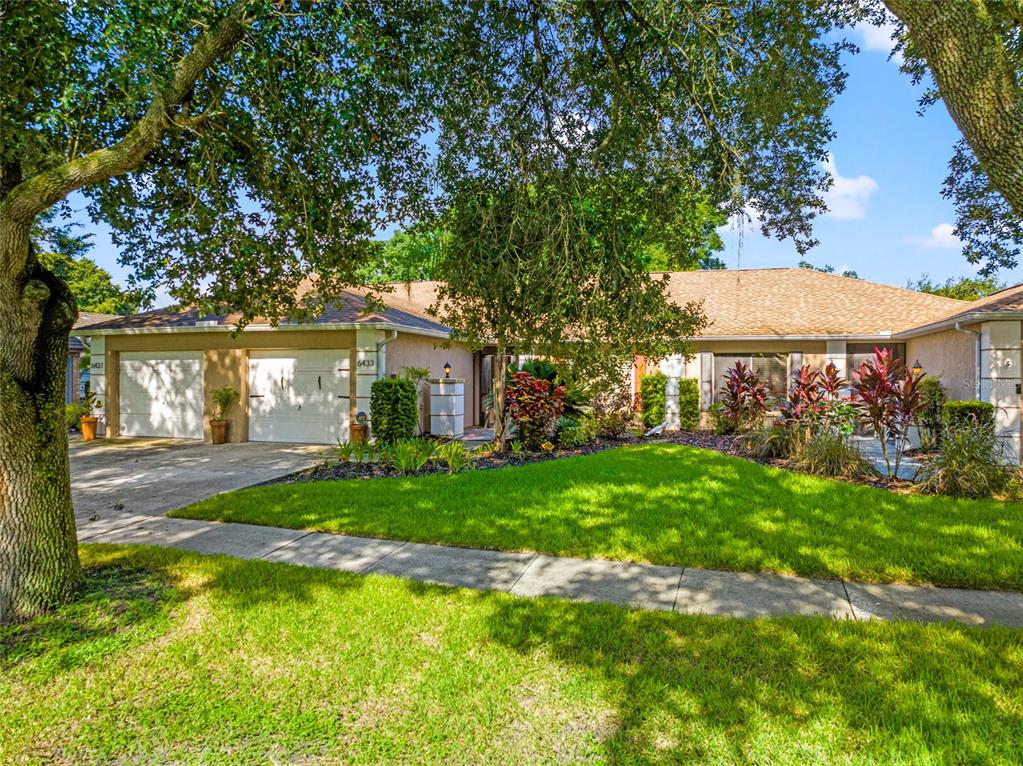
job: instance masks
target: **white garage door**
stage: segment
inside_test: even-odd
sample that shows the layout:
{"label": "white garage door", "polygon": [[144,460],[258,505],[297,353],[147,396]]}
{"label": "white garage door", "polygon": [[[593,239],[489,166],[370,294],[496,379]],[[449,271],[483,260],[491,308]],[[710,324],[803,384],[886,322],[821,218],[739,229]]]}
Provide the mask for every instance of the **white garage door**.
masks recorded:
{"label": "white garage door", "polygon": [[203,364],[201,352],[166,352],[157,354],[145,352],[123,352],[120,356],[119,381],[119,434],[127,436],[152,436],[202,439],[203,435]]}
{"label": "white garage door", "polygon": [[249,351],[249,440],[256,441],[332,444],[349,439],[349,352],[345,350],[304,351]]}

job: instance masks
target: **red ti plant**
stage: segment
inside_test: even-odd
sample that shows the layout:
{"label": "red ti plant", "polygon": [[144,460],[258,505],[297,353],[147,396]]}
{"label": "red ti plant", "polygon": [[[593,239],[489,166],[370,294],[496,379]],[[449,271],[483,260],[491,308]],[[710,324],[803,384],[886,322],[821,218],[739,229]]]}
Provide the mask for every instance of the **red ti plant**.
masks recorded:
{"label": "red ti plant", "polygon": [[822,384],[823,375],[820,371],[812,369],[809,365],[803,365],[798,371],[793,374],[790,390],[782,406],[782,417],[787,423],[792,424],[817,414],[824,399],[824,392]]}
{"label": "red ti plant", "polygon": [[767,408],[767,386],[753,369],[739,360],[732,369],[726,370],[724,384],[721,390],[721,399],[722,411],[735,430],[743,431],[756,427],[762,419]]}
{"label": "red ti plant", "polygon": [[[915,375],[888,349],[875,348],[873,358],[864,362],[854,374],[853,388],[863,417],[871,426],[882,447],[888,478],[897,476],[903,454],[908,443],[909,429],[916,420],[924,405],[918,385],[924,374]],[[890,448],[894,447],[894,471]]]}
{"label": "red ti plant", "polygon": [[567,394],[565,386],[561,385],[552,388],[548,380],[535,377],[523,370],[512,374],[506,393],[506,404],[509,415],[517,427],[525,447],[531,450],[538,450],[543,442],[553,435],[558,419],[564,411]]}

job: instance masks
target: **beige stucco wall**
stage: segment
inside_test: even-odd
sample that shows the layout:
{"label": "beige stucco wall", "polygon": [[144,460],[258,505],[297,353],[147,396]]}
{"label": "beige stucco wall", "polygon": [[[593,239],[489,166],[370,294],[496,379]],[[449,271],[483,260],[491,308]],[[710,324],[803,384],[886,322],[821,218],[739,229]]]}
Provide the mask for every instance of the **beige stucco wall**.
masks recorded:
{"label": "beige stucco wall", "polygon": [[[430,369],[430,377],[440,378],[444,377],[443,365],[449,361],[452,367],[451,378],[463,378],[465,382],[464,393],[465,426],[478,426],[477,408],[477,382],[474,375],[473,353],[461,344],[453,344],[446,348],[440,345],[440,340],[427,337],[401,333],[395,340],[386,346],[386,367],[385,374],[400,374],[404,367],[422,367]],[[428,422],[428,411],[424,417],[421,409],[421,426],[425,427]]]}
{"label": "beige stucco wall", "polygon": [[225,386],[230,386],[240,393],[241,397],[238,403],[232,406],[226,415],[230,422],[228,438],[229,442],[241,442],[247,440],[248,426],[248,350],[235,348],[227,349],[206,349],[204,356],[204,418],[203,431],[205,440],[211,440],[210,418],[214,413],[215,407],[212,397],[212,392]]}
{"label": "beige stucco wall", "polygon": [[975,398],[975,361],[976,337],[953,330],[946,330],[907,340],[907,364],[913,364],[918,360],[924,371],[940,379],[946,391],[947,398],[954,400],[971,400]]}

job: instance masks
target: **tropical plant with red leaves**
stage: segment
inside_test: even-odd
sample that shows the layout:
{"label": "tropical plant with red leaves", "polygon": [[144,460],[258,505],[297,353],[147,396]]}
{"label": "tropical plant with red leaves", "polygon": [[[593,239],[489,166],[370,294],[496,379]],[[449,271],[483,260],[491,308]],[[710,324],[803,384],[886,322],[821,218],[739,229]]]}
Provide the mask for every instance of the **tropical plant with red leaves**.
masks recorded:
{"label": "tropical plant with red leaves", "polygon": [[858,411],[843,394],[848,382],[839,374],[837,366],[830,362],[823,371],[813,369],[808,365],[804,365],[793,375],[789,393],[782,405],[782,421],[791,428],[800,427],[807,437],[821,430],[825,430],[845,436],[852,434]]}
{"label": "tropical plant with red leaves", "polygon": [[536,377],[525,371],[513,373],[506,389],[506,404],[509,415],[516,426],[524,446],[530,450],[538,450],[544,442],[552,438],[559,418],[564,411],[567,397],[565,385],[552,386],[549,380]]}
{"label": "tropical plant with red leaves", "polygon": [[741,361],[737,361],[734,367],[726,371],[721,392],[721,413],[732,431],[748,431],[758,426],[766,413],[768,391],[766,385],[755,370]]}
{"label": "tropical plant with red leaves", "polygon": [[925,374],[915,374],[889,349],[875,348],[873,357],[865,361],[855,373],[852,386],[863,418],[869,423],[881,445],[889,480],[897,476],[903,455],[907,446],[910,427],[915,423],[924,406],[919,384]]}

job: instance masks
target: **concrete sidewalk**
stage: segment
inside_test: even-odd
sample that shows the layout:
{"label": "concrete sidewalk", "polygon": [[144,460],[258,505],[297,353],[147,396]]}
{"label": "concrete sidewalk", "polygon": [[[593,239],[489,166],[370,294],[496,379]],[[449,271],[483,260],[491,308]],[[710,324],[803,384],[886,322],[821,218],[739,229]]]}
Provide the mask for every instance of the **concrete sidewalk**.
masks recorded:
{"label": "concrete sidewalk", "polygon": [[798,615],[823,615],[839,618],[956,622],[974,626],[1000,625],[1023,627],[1023,593],[896,585],[862,584],[842,581],[720,571],[438,546],[250,525],[135,515],[118,515],[79,525],[80,543],[142,544],[360,573],[375,573],[480,590],[506,591],[519,596],[553,596],[582,601],[608,602],[634,608],[739,617]]}

